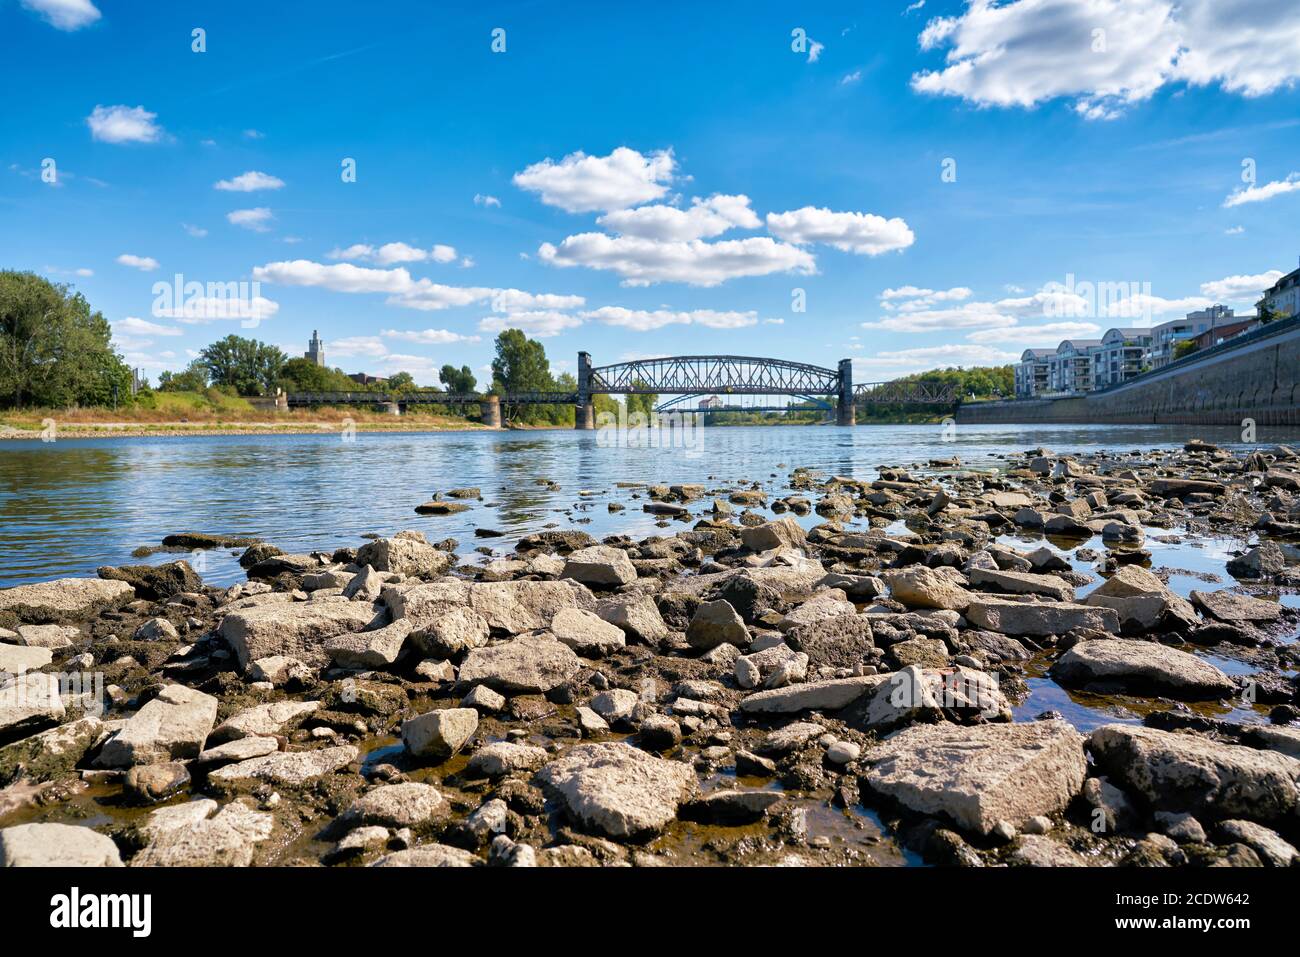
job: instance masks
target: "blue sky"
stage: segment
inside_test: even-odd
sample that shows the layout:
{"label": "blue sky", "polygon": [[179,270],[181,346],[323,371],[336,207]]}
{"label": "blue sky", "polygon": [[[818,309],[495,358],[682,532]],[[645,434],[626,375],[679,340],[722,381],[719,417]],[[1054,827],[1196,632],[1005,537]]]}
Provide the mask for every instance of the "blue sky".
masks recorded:
{"label": "blue sky", "polygon": [[[260,337],[297,356],[318,327],[331,365],[382,375],[404,368],[431,384],[443,362],[484,368],[497,330],[515,325],[542,338],[555,365],[572,370],[579,348],[600,364],[637,356],[722,352],[774,356],[828,365],[852,355],[860,382],[946,365],[986,364],[1110,327],[1152,324],[1215,301],[1249,312],[1260,290],[1300,257],[1300,4],[1280,0],[995,0],[813,4],[695,4],[521,3],[145,2],[141,0],[0,0],[0,46],[11,83],[0,128],[0,268],[32,269],[76,286],[113,322],[120,350],[148,375],[184,366],[202,345],[230,333]],[[181,274],[188,283],[258,283],[256,303],[157,301],[153,286]],[[1076,283],[1129,284],[1119,300],[1060,290],[1072,275]],[[344,182],[344,160],[355,160],[355,182]],[[495,29],[504,30],[504,53],[492,50]]]}

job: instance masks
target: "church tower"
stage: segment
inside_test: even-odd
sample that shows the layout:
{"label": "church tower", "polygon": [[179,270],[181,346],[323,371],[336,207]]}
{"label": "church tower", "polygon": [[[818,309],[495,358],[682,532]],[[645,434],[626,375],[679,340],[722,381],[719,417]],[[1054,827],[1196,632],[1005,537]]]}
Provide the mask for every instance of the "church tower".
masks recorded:
{"label": "church tower", "polygon": [[308,350],[305,354],[305,358],[309,359],[319,366],[326,366],[323,343],[319,338],[318,332],[314,330],[313,335],[309,342],[309,346]]}

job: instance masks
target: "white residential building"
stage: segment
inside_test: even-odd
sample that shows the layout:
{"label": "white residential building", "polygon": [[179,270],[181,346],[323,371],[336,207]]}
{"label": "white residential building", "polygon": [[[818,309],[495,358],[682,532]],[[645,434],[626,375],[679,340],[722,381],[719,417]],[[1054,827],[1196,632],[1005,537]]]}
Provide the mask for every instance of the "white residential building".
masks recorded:
{"label": "white residential building", "polygon": [[1153,336],[1148,364],[1153,369],[1161,368],[1174,359],[1174,350],[1179,342],[1192,339],[1217,326],[1235,322],[1233,309],[1220,305],[1214,305],[1207,309],[1189,313],[1182,319],[1171,320],[1156,326],[1152,330]]}
{"label": "white residential building", "polygon": [[1257,305],[1257,313],[1266,308],[1278,318],[1286,318],[1300,314],[1300,268],[1280,278],[1273,286],[1266,290],[1263,297]]}
{"label": "white residential building", "polygon": [[1141,373],[1146,363],[1153,339],[1153,330],[1138,328],[1112,328],[1104,334],[1093,364],[1093,387],[1098,389],[1121,383]]}
{"label": "white residential building", "polygon": [[1049,390],[1054,393],[1085,393],[1092,390],[1094,379],[1093,364],[1095,356],[1099,354],[1102,344],[1101,340],[1076,340],[1063,340],[1049,361]]}
{"label": "white residential building", "polygon": [[1050,391],[1049,384],[1050,361],[1056,350],[1052,349],[1027,349],[1022,353],[1021,361],[1014,366],[1015,393],[1018,398],[1026,398],[1044,394]]}

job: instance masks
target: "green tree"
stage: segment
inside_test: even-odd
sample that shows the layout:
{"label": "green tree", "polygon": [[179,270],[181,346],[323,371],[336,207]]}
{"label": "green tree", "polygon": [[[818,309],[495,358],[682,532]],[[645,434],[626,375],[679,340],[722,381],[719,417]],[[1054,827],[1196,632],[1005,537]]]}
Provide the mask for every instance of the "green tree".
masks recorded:
{"label": "green tree", "polygon": [[[658,402],[658,396],[654,394],[628,394],[625,399],[629,421],[634,413],[639,412],[643,413],[649,421]],[[634,388],[645,388],[649,385],[639,378],[633,381]]]}
{"label": "green tree", "polygon": [[[497,394],[517,394],[523,392],[552,391],[555,387],[544,348],[538,340],[529,340],[520,329],[508,329],[501,332],[496,339],[496,356],[491,363],[493,374],[493,391]],[[533,422],[551,419],[551,410],[534,406],[525,407],[518,403],[508,403],[503,409],[503,415],[510,420],[520,418]]]}
{"label": "green tree", "polygon": [[414,377],[410,373],[403,371],[398,371],[388,378],[387,383],[387,388],[394,391],[406,390],[415,388],[415,382]]}
{"label": "green tree", "polygon": [[55,284],[32,272],[0,271],[0,402],[15,406],[31,404],[54,407],[77,405],[106,405],[118,398],[125,402],[130,396],[131,372],[111,345],[111,328],[100,312],[92,312],[86,299],[66,285]]}
{"label": "green tree", "polygon": [[214,386],[232,389],[240,395],[260,395],[272,391],[280,379],[286,360],[284,353],[276,347],[254,340],[241,338],[232,334],[206,347],[200,354],[200,359],[207,369],[210,380]]}
{"label": "green tree", "polygon": [[1187,339],[1175,343],[1173,349],[1173,359],[1180,359],[1199,350],[1199,345],[1194,339]]}
{"label": "green tree", "polygon": [[175,373],[165,371],[159,375],[158,391],[175,392],[203,392],[208,386],[208,370],[201,360],[193,360],[183,372]]}
{"label": "green tree", "polygon": [[[475,392],[477,385],[476,379],[468,365],[462,366],[459,370],[450,364],[444,364],[439,373],[439,380],[450,394],[469,394]],[[498,347],[498,356],[500,351]]]}

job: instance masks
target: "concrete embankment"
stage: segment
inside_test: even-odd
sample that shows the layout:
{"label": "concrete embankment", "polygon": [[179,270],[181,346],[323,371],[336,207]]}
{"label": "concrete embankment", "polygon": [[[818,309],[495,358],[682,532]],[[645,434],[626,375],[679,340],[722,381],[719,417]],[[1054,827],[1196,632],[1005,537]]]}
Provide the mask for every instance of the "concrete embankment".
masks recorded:
{"label": "concrete embankment", "polygon": [[1247,418],[1259,425],[1300,425],[1300,320],[1291,318],[1238,343],[1227,343],[1206,351],[1200,358],[1188,358],[1164,370],[1148,374],[1117,387],[1084,396],[1065,398],[963,404],[955,416],[959,422],[973,424],[1038,423],[1139,423],[1239,425]]}

